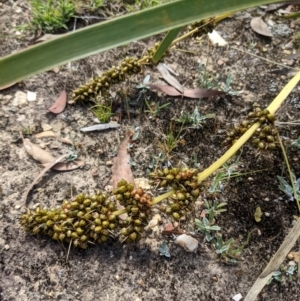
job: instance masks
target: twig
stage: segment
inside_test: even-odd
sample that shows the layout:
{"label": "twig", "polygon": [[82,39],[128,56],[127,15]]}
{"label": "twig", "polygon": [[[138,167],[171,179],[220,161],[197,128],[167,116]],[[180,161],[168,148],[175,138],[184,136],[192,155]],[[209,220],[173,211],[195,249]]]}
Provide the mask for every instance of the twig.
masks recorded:
{"label": "twig", "polygon": [[300,217],[296,223],[279,248],[267,266],[264,270],[259,276],[250,290],[246,296],[244,301],[254,301],[260,292],[267,283],[272,276],[274,271],[275,271],[279,268],[281,264],[288,254],[293,246],[294,246],[300,234]]}
{"label": "twig", "polygon": [[65,154],[60,157],[53,162],[48,164],[38,175],[27,189],[24,194],[23,197],[23,201],[26,206],[27,204],[27,198],[30,191],[37,183],[42,176],[50,169],[59,162],[63,159],[69,155],[67,154]]}

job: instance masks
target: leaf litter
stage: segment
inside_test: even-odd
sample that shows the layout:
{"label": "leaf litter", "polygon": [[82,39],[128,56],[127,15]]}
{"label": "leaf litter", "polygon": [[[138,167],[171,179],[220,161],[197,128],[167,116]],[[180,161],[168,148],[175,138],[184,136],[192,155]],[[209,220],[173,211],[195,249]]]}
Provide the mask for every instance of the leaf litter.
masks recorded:
{"label": "leaf litter", "polygon": [[55,102],[48,110],[49,111],[55,114],[59,114],[64,111],[65,107],[66,107],[67,99],[67,94],[65,90],[63,90],[60,95]]}

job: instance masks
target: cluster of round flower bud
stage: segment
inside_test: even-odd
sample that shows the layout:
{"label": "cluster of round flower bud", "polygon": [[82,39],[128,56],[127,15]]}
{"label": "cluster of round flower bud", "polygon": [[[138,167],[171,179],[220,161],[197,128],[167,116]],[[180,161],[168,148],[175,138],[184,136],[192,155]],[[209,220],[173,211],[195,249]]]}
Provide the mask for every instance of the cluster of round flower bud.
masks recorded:
{"label": "cluster of round flower bud", "polygon": [[277,135],[278,132],[274,124],[275,120],[275,115],[271,114],[267,109],[262,109],[256,104],[254,104],[254,108],[240,124],[233,129],[227,133],[225,141],[223,143],[224,145],[233,144],[256,122],[260,122],[260,126],[255,132],[252,137],[251,142],[260,149],[264,150],[268,149],[272,150],[276,149],[276,145]]}
{"label": "cluster of round flower bud", "polygon": [[73,246],[79,247],[84,249],[88,247],[88,243],[102,243],[115,236],[118,223],[118,217],[112,213],[116,211],[116,206],[115,201],[110,199],[108,194],[100,192],[92,196],[80,194],[71,201],[63,201],[61,208],[51,209],[43,209],[38,207],[34,210],[30,210],[21,216],[21,224],[25,230],[34,234],[42,233],[51,237],[52,239],[68,243],[72,243]]}
{"label": "cluster of round flower bud", "polygon": [[73,101],[83,101],[95,98],[100,92],[104,93],[107,91],[111,84],[124,81],[126,74],[130,75],[134,73],[139,73],[141,70],[141,65],[137,58],[126,57],[121,63],[120,66],[116,67],[114,66],[110,69],[105,72],[100,76],[81,86],[73,91],[72,96]]}
{"label": "cluster of round flower bud", "polygon": [[165,212],[169,215],[171,215],[174,219],[178,220],[185,216],[187,213],[193,209],[193,204],[199,196],[201,191],[201,188],[197,180],[197,175],[199,171],[196,169],[190,169],[186,167],[181,168],[166,168],[162,170],[157,169],[156,171],[149,174],[150,179],[150,184],[156,187],[171,187],[174,191],[174,192],[169,199],[168,204],[165,208]]}
{"label": "cluster of round flower bud", "polygon": [[152,197],[141,188],[135,188],[133,183],[128,183],[124,180],[122,180],[118,183],[118,187],[114,191],[115,197],[123,207],[124,206],[128,217],[124,220],[120,220],[120,224],[122,227],[120,231],[121,236],[123,241],[130,242],[136,241],[140,239],[145,226],[148,224],[148,216],[149,218]]}

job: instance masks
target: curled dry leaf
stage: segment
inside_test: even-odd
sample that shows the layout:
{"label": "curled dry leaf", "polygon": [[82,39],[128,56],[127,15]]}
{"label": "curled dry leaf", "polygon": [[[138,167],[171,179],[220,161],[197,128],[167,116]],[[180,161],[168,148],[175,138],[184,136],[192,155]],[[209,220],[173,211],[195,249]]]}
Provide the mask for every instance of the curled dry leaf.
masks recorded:
{"label": "curled dry leaf", "polygon": [[251,20],[250,25],[251,27],[255,32],[268,37],[272,37],[273,35],[269,29],[268,30],[267,24],[263,21],[261,17],[255,17]]}
{"label": "curled dry leaf", "polygon": [[51,112],[55,114],[58,114],[64,111],[67,101],[67,94],[65,90],[63,90],[58,98],[53,105],[49,108],[47,109]]}
{"label": "curled dry leaf", "polygon": [[117,157],[113,158],[112,177],[113,188],[114,190],[117,186],[118,182],[123,179],[127,181],[129,183],[134,183],[134,179],[133,175],[129,161],[130,161],[130,156],[127,149],[128,149],[128,143],[129,137],[127,136],[121,143],[119,146]]}
{"label": "curled dry leaf", "polygon": [[166,85],[163,85],[149,84],[148,87],[154,90],[156,90],[164,93],[170,96],[182,96],[190,98],[195,98],[195,99],[203,97],[211,97],[220,95],[225,94],[225,92],[217,90],[209,89],[203,89],[199,88],[195,89],[184,89],[183,94],[177,91],[174,87]]}
{"label": "curled dry leaf", "polygon": [[164,64],[160,63],[159,63],[157,67],[158,70],[162,76],[165,81],[175,88],[180,92],[183,93],[183,88],[176,78],[170,74],[170,73],[167,68],[166,68]]}

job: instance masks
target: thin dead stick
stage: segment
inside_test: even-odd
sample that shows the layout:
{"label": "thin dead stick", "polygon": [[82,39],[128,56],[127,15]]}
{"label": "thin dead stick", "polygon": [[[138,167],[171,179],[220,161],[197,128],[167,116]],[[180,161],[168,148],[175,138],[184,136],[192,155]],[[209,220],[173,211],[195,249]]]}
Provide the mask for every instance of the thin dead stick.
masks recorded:
{"label": "thin dead stick", "polygon": [[298,68],[291,67],[274,61],[267,59],[257,55],[244,50],[238,48],[233,46],[230,46],[230,48],[231,48],[238,51],[242,52],[254,57],[258,58],[267,62],[270,63],[286,68],[299,72],[297,71],[300,71]]}
{"label": "thin dead stick", "polygon": [[284,241],[279,248],[267,266],[257,279],[245,298],[245,301],[254,301],[260,292],[267,283],[272,276],[274,271],[278,269],[290,251],[297,241],[300,234],[300,218],[299,218],[290,232],[286,237]]}
{"label": "thin dead stick", "polygon": [[48,163],[48,164],[38,175],[27,189],[24,194],[23,197],[23,201],[26,206],[27,204],[27,198],[30,191],[37,183],[42,176],[50,169],[59,162],[63,159],[68,156],[68,154],[64,154],[66,155],[63,155],[51,163]]}

